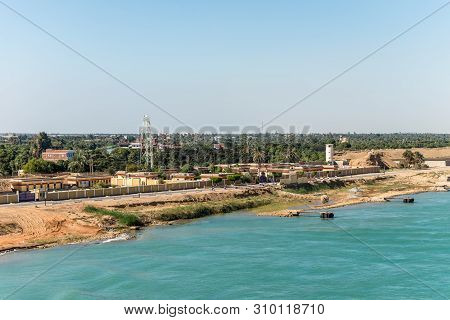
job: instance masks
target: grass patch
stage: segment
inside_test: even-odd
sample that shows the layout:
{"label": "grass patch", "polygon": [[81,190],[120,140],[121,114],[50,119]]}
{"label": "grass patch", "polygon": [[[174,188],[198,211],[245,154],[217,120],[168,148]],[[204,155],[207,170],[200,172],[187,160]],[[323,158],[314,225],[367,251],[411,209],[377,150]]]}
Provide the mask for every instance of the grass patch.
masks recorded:
{"label": "grass patch", "polygon": [[199,218],[211,215],[218,214],[227,213],[238,210],[247,209],[270,204],[275,199],[272,197],[253,197],[255,198],[237,199],[222,201],[215,203],[203,203],[187,205],[164,209],[160,211],[159,220],[166,221],[170,221],[184,219],[190,219]]}
{"label": "grass patch", "polygon": [[288,185],[286,189],[284,191],[297,194],[306,194],[313,193],[321,191],[328,190],[343,188],[346,186],[344,182],[339,180],[335,181],[334,181],[311,184],[313,183],[305,183]]}
{"label": "grass patch", "polygon": [[394,184],[388,184],[366,185],[364,186],[366,191],[372,193],[382,192],[383,193],[393,191],[401,191],[408,190],[414,187],[415,186],[407,184],[401,183],[396,183]]}
{"label": "grass patch", "polygon": [[277,211],[289,209],[293,207],[297,207],[305,205],[310,203],[306,200],[292,199],[287,200],[280,197],[267,205],[259,206],[254,210],[251,210],[257,213],[275,212]]}
{"label": "grass patch", "polygon": [[114,210],[110,210],[102,208],[98,208],[94,206],[90,205],[86,205],[84,209],[85,212],[94,214],[99,215],[104,215],[111,216],[117,219],[120,224],[127,226],[142,226],[143,224],[139,217],[137,215],[129,213],[125,213],[120,211]]}

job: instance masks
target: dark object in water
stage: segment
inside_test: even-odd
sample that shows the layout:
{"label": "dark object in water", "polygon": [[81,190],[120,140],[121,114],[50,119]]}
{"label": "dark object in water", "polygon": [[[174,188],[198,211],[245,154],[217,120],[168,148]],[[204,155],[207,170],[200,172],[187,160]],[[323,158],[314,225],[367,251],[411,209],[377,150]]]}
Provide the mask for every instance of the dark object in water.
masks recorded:
{"label": "dark object in water", "polygon": [[414,198],[384,198],[384,200],[389,202],[392,201],[402,201],[404,203],[414,203]]}
{"label": "dark object in water", "polygon": [[321,212],[320,214],[320,218],[323,219],[333,219],[334,217],[334,213],[330,212]]}

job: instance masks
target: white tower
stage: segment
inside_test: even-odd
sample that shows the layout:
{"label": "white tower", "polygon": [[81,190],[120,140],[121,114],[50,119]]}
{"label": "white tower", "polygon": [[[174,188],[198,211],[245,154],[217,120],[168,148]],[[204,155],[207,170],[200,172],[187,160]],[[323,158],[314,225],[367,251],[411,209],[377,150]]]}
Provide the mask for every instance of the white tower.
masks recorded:
{"label": "white tower", "polygon": [[142,128],[140,126],[140,139],[141,145],[140,160],[141,162],[143,157],[146,165],[146,168],[152,170],[154,165],[153,160],[153,145],[151,129],[150,119],[148,115],[144,115]]}
{"label": "white tower", "polygon": [[332,164],[334,161],[334,145],[332,144],[326,144],[326,162]]}

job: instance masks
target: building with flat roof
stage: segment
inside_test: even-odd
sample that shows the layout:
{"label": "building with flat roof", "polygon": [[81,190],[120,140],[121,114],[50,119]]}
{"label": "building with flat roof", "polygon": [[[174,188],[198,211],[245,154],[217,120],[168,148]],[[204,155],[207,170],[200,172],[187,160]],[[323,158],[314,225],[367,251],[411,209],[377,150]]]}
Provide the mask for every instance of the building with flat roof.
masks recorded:
{"label": "building with flat roof", "polygon": [[75,151],[71,150],[48,149],[46,149],[46,151],[42,153],[42,159],[53,162],[70,160],[74,157],[75,153]]}
{"label": "building with flat roof", "polygon": [[171,180],[178,181],[191,181],[195,180],[195,174],[193,173],[174,173],[170,175]]}
{"label": "building with flat roof", "polygon": [[158,173],[154,172],[135,172],[131,173],[124,171],[118,171],[115,176],[111,178],[111,185],[115,186],[126,187],[133,187],[138,186],[153,185],[158,184],[159,180]]}
{"label": "building with flat roof", "polygon": [[73,174],[68,175],[54,176],[43,176],[21,177],[9,179],[7,181],[12,191],[26,192],[38,190],[42,191],[55,190],[62,190],[72,188],[88,188],[93,187],[97,184],[101,183],[107,185],[111,185],[111,176],[105,175],[93,175]]}
{"label": "building with flat roof", "polygon": [[429,167],[446,167],[450,166],[450,157],[443,157],[439,158],[426,158],[424,159],[424,163]]}
{"label": "building with flat roof", "polygon": [[108,175],[97,175],[77,174],[73,174],[68,176],[64,178],[64,183],[67,187],[72,188],[76,187],[77,188],[89,188],[93,187],[98,184],[108,185],[107,186],[111,185],[111,179],[112,177]]}
{"label": "building with flat roof", "polygon": [[9,179],[9,183],[13,191],[25,192],[29,191],[40,190],[58,190],[63,189],[64,185],[64,177],[42,177],[36,176],[38,177],[33,177],[19,178]]}
{"label": "building with flat roof", "polygon": [[204,180],[215,178],[227,179],[228,176],[234,175],[234,173],[226,173],[223,172],[219,173],[213,173],[201,174],[200,177],[203,181]]}
{"label": "building with flat roof", "polygon": [[208,173],[210,172],[210,168],[206,166],[194,166],[194,170],[196,170],[200,173]]}

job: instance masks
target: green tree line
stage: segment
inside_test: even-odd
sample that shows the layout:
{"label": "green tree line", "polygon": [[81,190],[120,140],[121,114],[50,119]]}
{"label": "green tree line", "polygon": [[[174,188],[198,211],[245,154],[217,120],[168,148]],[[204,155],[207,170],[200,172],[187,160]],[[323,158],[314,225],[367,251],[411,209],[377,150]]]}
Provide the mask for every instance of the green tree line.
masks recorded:
{"label": "green tree line", "polygon": [[[325,144],[334,144],[337,151],[354,150],[426,147],[430,148],[450,146],[450,135],[446,134],[345,134],[347,141],[340,143],[342,134],[273,134],[237,134],[233,135],[189,134],[154,135],[154,171],[170,168],[180,169],[184,172],[192,171],[194,166],[210,166],[215,164],[244,163],[252,162],[261,163],[270,162],[275,163],[307,161],[324,161]],[[132,142],[137,140],[137,135],[48,135],[44,132],[31,136],[20,136],[18,142],[0,144],[0,175],[6,176],[16,174],[18,170],[22,169],[30,173],[49,173],[65,171],[76,172],[88,172],[92,168],[98,172],[114,172],[120,170],[136,171],[148,169],[140,160],[140,150],[126,147]],[[41,159],[42,152],[47,148],[62,149],[71,149],[76,152],[73,160],[50,163]]]}

